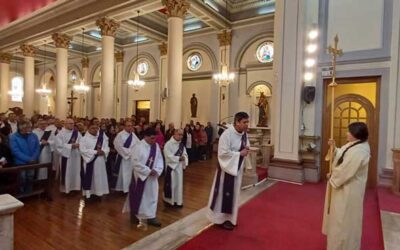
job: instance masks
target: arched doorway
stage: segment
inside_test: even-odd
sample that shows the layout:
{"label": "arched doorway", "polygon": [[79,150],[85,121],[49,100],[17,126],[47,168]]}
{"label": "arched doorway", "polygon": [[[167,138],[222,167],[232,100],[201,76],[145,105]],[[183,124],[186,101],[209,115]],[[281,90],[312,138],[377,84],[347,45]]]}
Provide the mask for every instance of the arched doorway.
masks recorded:
{"label": "arched doorway", "polygon": [[[340,147],[347,143],[346,138],[348,129],[348,125],[354,122],[362,122],[366,123],[369,129],[369,143],[371,147],[371,156],[368,174],[367,187],[375,187],[377,184],[377,178],[378,174],[377,167],[378,140],[379,122],[377,119],[379,111],[378,99],[379,95],[379,78],[367,78],[361,79],[358,78],[354,79],[338,79],[338,89],[339,96],[335,99],[334,118],[334,128],[333,132],[336,146]],[[324,159],[329,149],[327,142],[330,136],[330,126],[331,104],[327,102],[327,96],[331,94],[329,92],[325,97],[323,133],[322,147],[321,170],[321,175],[322,179],[326,179],[326,174],[329,169],[328,163]],[[326,94],[328,91],[328,86],[330,82],[326,80],[325,84]],[[359,88],[362,84],[364,89]],[[350,87],[354,84],[354,88]]]}
{"label": "arched doorway", "polygon": [[256,127],[259,121],[259,109],[256,105],[259,101],[262,92],[266,97],[268,102],[266,114],[267,118],[267,127],[269,127],[270,128],[272,123],[271,118],[272,91],[272,87],[269,83],[265,82],[256,82],[249,86],[247,93],[249,97],[249,104],[250,108],[249,112],[250,118],[250,126],[252,127]]}

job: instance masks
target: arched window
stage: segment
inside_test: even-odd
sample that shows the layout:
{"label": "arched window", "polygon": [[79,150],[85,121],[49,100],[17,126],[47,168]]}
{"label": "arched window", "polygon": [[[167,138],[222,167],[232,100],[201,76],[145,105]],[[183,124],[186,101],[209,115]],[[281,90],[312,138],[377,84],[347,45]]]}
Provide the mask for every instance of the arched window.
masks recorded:
{"label": "arched window", "polygon": [[190,55],[189,56],[187,60],[187,65],[188,69],[192,71],[196,71],[201,67],[202,63],[202,58],[200,54],[198,53],[194,53]]}
{"label": "arched window", "polygon": [[257,58],[260,63],[269,63],[273,61],[274,51],[273,42],[267,41],[268,42],[264,42],[258,46],[256,54]]}
{"label": "arched window", "polygon": [[14,102],[22,102],[23,92],[23,87],[24,81],[23,77],[20,76],[16,76],[12,78],[11,83],[11,100]]}

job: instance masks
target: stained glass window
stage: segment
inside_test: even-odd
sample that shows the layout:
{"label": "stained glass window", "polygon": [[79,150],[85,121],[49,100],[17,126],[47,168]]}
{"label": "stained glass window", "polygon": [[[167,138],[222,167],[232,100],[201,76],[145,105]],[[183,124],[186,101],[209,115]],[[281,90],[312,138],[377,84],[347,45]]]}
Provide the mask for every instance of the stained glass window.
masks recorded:
{"label": "stained glass window", "polygon": [[200,54],[198,53],[194,53],[190,55],[187,60],[187,65],[188,69],[192,71],[196,71],[201,67],[202,63],[202,58]]}
{"label": "stained glass window", "polygon": [[257,58],[260,63],[268,63],[273,61],[274,51],[273,42],[263,42],[257,49]]}
{"label": "stained glass window", "polygon": [[142,61],[141,63],[140,61],[137,67],[137,71],[139,75],[143,76],[147,74],[149,69],[149,65],[146,61]]}

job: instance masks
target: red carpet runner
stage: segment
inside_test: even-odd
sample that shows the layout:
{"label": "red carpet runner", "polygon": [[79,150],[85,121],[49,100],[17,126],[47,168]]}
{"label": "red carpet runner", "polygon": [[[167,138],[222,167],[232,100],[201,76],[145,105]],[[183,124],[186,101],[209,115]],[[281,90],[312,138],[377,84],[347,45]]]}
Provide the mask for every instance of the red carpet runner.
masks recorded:
{"label": "red carpet runner", "polygon": [[[323,204],[325,191],[325,184],[308,184],[301,186],[284,183],[278,183],[268,189],[246,204],[240,209],[238,221],[238,226],[233,232],[226,231],[216,226],[210,228],[181,247],[180,250],[213,249],[241,249],[272,249],[283,250],[290,249],[303,250],[325,249],[326,243],[326,237],[321,232]],[[383,244],[377,196],[375,189],[367,192],[364,208],[364,217],[362,249],[375,250],[379,250],[383,249]]]}

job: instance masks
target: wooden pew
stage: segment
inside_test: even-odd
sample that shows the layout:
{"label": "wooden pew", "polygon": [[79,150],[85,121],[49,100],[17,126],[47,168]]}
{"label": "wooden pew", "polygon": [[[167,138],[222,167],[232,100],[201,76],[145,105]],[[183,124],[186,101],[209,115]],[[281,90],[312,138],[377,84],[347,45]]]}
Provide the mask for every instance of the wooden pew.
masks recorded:
{"label": "wooden pew", "polygon": [[[52,168],[52,163],[48,163],[44,164],[36,164],[16,166],[4,168],[0,168],[0,176],[5,176],[9,177],[13,182],[5,186],[3,183],[0,183],[0,194],[7,193],[11,194],[17,199],[44,194],[48,201],[52,201],[52,190],[53,182],[54,178]],[[45,180],[36,180],[36,173],[32,183],[34,188],[32,192],[27,194],[21,194],[19,189],[20,187],[20,173],[25,170],[36,170],[43,168],[47,168],[48,178]]]}

